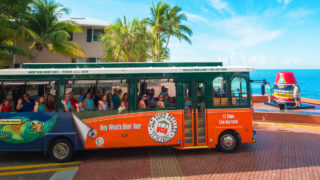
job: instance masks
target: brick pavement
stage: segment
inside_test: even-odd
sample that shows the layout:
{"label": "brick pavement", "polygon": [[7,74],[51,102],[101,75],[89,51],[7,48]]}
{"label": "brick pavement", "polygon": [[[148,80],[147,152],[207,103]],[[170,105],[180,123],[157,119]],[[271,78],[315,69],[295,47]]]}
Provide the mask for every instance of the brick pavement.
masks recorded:
{"label": "brick pavement", "polygon": [[84,161],[74,179],[152,179],[245,179],[320,179],[320,130],[315,130],[276,126],[264,126],[260,125],[255,127],[257,131],[257,143],[253,144],[244,144],[237,153],[229,154],[221,153],[214,149],[192,150],[182,151],[165,148],[151,148],[119,149],[95,151],[83,152],[85,155]]}

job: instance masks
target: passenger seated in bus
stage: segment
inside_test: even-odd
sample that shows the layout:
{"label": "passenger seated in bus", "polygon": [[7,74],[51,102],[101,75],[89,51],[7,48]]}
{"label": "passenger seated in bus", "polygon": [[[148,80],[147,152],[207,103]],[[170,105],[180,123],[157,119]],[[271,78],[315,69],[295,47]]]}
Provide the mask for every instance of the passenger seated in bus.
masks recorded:
{"label": "passenger seated in bus", "polygon": [[119,95],[121,102],[123,97],[122,93],[122,89],[119,89],[118,91],[118,95]]}
{"label": "passenger seated in bus", "polygon": [[164,100],[163,100],[166,108],[167,107],[169,106],[169,95],[167,93],[164,97]]}
{"label": "passenger seated in bus", "polygon": [[22,98],[18,99],[18,103],[16,107],[16,110],[20,111],[20,110],[24,112],[32,112],[34,109],[34,101],[30,100],[30,96],[27,94],[23,94],[22,99],[20,99]]}
{"label": "passenger seated in bus", "polygon": [[99,100],[98,105],[98,109],[99,111],[103,110],[107,110],[108,108],[108,104],[107,102],[108,98],[107,100],[107,95],[104,95],[102,98],[102,100]]}
{"label": "passenger seated in bus", "polygon": [[164,86],[162,86],[161,89],[161,93],[159,94],[162,94],[164,96],[166,92],[164,91],[166,91],[166,87]]}
{"label": "passenger seated in bus", "polygon": [[76,111],[79,112],[83,112],[84,111],[84,107],[83,102],[80,102],[76,104]]}
{"label": "passenger seated in bus", "polygon": [[74,93],[73,92],[69,92],[69,100],[71,104],[71,106],[74,108],[71,110],[75,110],[76,104],[77,103],[79,102],[74,98]]}
{"label": "passenger seated in bus", "polygon": [[0,112],[12,112],[12,105],[11,105],[9,100],[7,99],[3,100],[3,101],[0,106]]}
{"label": "passenger seated in bus", "polygon": [[70,97],[68,93],[66,96],[65,94],[65,99],[60,101],[62,102],[61,103],[63,104],[64,108],[65,111],[68,112],[66,111],[71,111],[72,110],[72,106],[69,98]]}
{"label": "passenger seated in bus", "polygon": [[50,93],[50,88],[47,87],[45,90],[44,97],[46,100],[47,98]]}
{"label": "passenger seated in bus", "polygon": [[105,95],[107,95],[107,92],[105,88],[103,88],[102,92],[102,96]]}
{"label": "passenger seated in bus", "polygon": [[79,101],[77,102],[82,102],[83,101],[85,96],[85,92],[84,89],[81,89],[80,91],[80,95],[77,100]]}
{"label": "passenger seated in bus", "polygon": [[113,110],[114,108],[112,98],[112,93],[108,93],[107,96],[107,106],[108,110]]}
{"label": "passenger seated in bus", "polygon": [[151,101],[154,97],[155,91],[153,87],[150,92],[151,92],[150,95],[150,99]]}
{"label": "passenger seated in bus", "polygon": [[94,102],[92,98],[90,97],[92,97],[90,93],[88,91],[85,96],[85,98],[83,102],[84,104],[84,109],[87,110],[95,110]]}
{"label": "passenger seated in bus", "polygon": [[35,100],[34,112],[46,112],[46,109],[45,100],[44,96],[40,96],[36,102]]}
{"label": "passenger seated in bus", "polygon": [[49,94],[46,101],[46,109],[48,112],[52,112],[56,111],[54,99],[54,96],[51,94]]}
{"label": "passenger seated in bus", "polygon": [[147,99],[146,97],[145,103],[147,107],[148,108],[152,108],[153,105],[151,104],[150,95],[151,94],[147,94]]}
{"label": "passenger seated in bus", "polygon": [[161,93],[158,97],[159,100],[158,101],[156,105],[157,108],[166,108],[165,104],[163,100],[164,98],[162,97],[164,97]]}
{"label": "passenger seated in bus", "polygon": [[118,96],[118,92],[117,88],[114,88],[113,92],[114,90],[114,92],[112,96],[113,104],[115,109],[117,109],[121,104],[121,100],[119,94]]}
{"label": "passenger seated in bus", "polygon": [[15,109],[15,102],[13,98],[12,92],[9,92],[6,97],[7,101],[8,99],[10,104],[12,107],[12,111],[16,110]]}
{"label": "passenger seated in bus", "polygon": [[94,100],[94,104],[97,108],[99,105],[99,101],[102,99],[101,92],[99,89],[96,91],[96,93],[93,99]]}
{"label": "passenger seated in bus", "polygon": [[[89,88],[86,93],[90,93],[92,97],[93,95],[94,97],[94,89],[93,88]],[[84,96],[84,100],[86,97],[87,96]]]}
{"label": "passenger seated in bus", "polygon": [[147,109],[147,107],[145,103],[145,101],[147,97],[148,96],[144,93],[142,96],[142,97],[139,102],[138,107],[138,109]]}
{"label": "passenger seated in bus", "polygon": [[129,108],[128,99],[128,93],[124,93],[122,100],[121,105],[118,110],[118,112],[119,114],[123,112],[125,110]]}

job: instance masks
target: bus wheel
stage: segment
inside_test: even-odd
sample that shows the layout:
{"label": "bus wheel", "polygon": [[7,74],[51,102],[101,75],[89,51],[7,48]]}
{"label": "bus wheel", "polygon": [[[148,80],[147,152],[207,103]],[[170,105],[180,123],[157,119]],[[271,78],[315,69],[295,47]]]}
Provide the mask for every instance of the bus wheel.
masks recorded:
{"label": "bus wheel", "polygon": [[238,148],[240,143],[239,138],[237,134],[233,132],[227,131],[220,135],[220,137],[218,143],[218,149],[222,152],[228,153],[232,153],[236,151]]}
{"label": "bus wheel", "polygon": [[54,140],[51,144],[49,150],[49,155],[52,160],[58,162],[65,162],[71,160],[71,159],[73,155],[73,148],[72,144],[69,140],[62,138],[60,139]]}

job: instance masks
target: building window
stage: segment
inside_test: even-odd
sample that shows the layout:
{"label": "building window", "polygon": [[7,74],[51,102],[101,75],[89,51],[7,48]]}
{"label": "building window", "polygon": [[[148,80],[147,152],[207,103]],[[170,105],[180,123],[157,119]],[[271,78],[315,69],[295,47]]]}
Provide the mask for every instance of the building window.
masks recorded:
{"label": "building window", "polygon": [[96,61],[96,58],[88,58],[88,62],[93,63],[97,62]]}
{"label": "building window", "polygon": [[86,59],[85,58],[77,57],[77,63],[86,63]]}
{"label": "building window", "polygon": [[88,57],[88,62],[93,63],[101,63],[102,61],[102,59],[100,58],[90,57],[89,59]]}
{"label": "building window", "polygon": [[87,29],[87,42],[98,42],[98,40],[101,33],[102,35],[103,30],[101,29]]}
{"label": "building window", "polygon": [[100,34],[102,34],[102,29],[95,29],[93,32],[93,42],[98,42],[98,37],[99,39]]}

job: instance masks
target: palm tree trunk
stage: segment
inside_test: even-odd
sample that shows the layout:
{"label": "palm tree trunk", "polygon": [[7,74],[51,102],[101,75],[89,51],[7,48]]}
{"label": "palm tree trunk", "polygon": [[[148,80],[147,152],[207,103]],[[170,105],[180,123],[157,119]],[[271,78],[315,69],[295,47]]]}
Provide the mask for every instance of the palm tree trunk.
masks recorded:
{"label": "palm tree trunk", "polygon": [[161,42],[160,37],[160,30],[158,33],[158,49],[157,58],[157,62],[160,62],[160,58],[159,60],[160,56],[160,51],[161,47],[160,42]]}
{"label": "palm tree trunk", "polygon": [[170,34],[168,34],[168,36],[167,40],[166,45],[162,54],[161,60],[165,59],[164,58],[165,53],[168,45],[169,43],[170,38]]}

